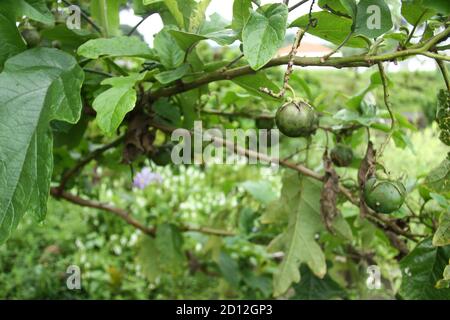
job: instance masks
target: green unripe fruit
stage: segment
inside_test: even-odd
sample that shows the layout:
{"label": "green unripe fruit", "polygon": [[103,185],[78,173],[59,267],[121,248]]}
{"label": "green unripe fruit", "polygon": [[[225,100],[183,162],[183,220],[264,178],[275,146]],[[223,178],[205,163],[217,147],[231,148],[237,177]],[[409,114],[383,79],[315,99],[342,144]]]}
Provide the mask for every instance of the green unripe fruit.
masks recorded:
{"label": "green unripe fruit", "polygon": [[440,140],[445,144],[449,146],[450,146],[450,130],[446,130],[444,131],[445,130],[441,131],[440,136]]}
{"label": "green unripe fruit", "polygon": [[41,37],[39,32],[37,30],[29,28],[25,29],[21,32],[22,36],[26,42],[28,47],[31,48],[35,47],[39,45],[41,41]]}
{"label": "green unripe fruit", "polygon": [[274,124],[274,119],[270,118],[257,118],[255,121],[256,127],[259,129],[264,129],[269,130],[273,128]]}
{"label": "green unripe fruit", "polygon": [[156,165],[161,166],[165,166],[169,165],[172,161],[171,156],[171,149],[168,147],[161,147],[156,151],[152,154],[151,159]]}
{"label": "green unripe fruit", "polygon": [[441,90],[438,96],[438,108],[436,118],[440,128],[444,131],[448,131],[450,136],[450,92],[446,90]]}
{"label": "green unripe fruit", "polygon": [[330,155],[332,160],[335,165],[339,167],[347,167],[351,165],[353,160],[353,152],[351,148],[342,144],[338,144],[331,150]]}
{"label": "green unripe fruit", "polygon": [[370,178],[366,183],[364,190],[364,196],[366,204],[372,209],[377,212],[380,213],[388,214],[400,209],[403,204],[405,200],[406,194],[406,190],[403,184],[399,182],[386,180],[379,180],[375,178]]}
{"label": "green unripe fruit", "polygon": [[289,137],[307,137],[312,135],[316,131],[318,124],[318,119],[316,114],[313,108],[308,104],[304,102],[290,102],[280,107],[276,115],[276,123],[279,130],[285,135]]}

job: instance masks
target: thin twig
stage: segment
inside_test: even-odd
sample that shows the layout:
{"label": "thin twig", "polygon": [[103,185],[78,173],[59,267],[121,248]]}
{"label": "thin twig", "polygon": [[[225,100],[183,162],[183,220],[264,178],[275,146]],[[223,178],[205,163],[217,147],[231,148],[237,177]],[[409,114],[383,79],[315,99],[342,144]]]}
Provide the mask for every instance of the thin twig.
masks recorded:
{"label": "thin twig", "polygon": [[100,75],[107,77],[114,77],[114,75],[113,74],[98,70],[87,68],[82,69],[86,72]]}
{"label": "thin twig", "polygon": [[[51,194],[54,198],[59,199],[63,199],[78,206],[102,210],[103,211],[109,212],[119,217],[123,220],[128,224],[148,235],[152,236],[156,235],[157,227],[148,227],[144,225],[140,222],[133,218],[131,214],[127,211],[107,204],[95,201],[85,199],[70,193],[66,192],[61,193],[58,188],[51,188]],[[233,236],[236,234],[230,231],[215,229],[207,227],[199,227],[181,226],[180,230],[184,232],[196,232],[210,235],[221,236]]]}
{"label": "thin twig", "polygon": [[127,36],[131,36],[144,21],[152,15],[152,14],[153,13],[149,14],[142,18],[139,23],[138,23],[131,29],[127,35]]}
{"label": "thin twig", "polygon": [[296,9],[302,5],[309,1],[310,0],[303,0],[299,2],[298,3],[293,5],[290,7],[289,7],[288,11],[290,12]]}
{"label": "thin twig", "polygon": [[448,91],[450,91],[450,78],[448,70],[445,64],[442,60],[438,59],[435,59],[444,79],[446,86]]}
{"label": "thin twig", "polygon": [[92,161],[98,158],[104,153],[109,150],[119,145],[124,141],[125,137],[123,136],[114,141],[102,147],[97,149],[92,152],[86,157],[79,162],[71,169],[64,174],[60,182],[58,189],[61,193],[65,190],[67,183],[87,165]]}
{"label": "thin twig", "polygon": [[395,127],[395,119],[394,115],[392,111],[392,107],[390,101],[389,83],[382,61],[377,63],[379,70],[383,87],[385,105],[389,113],[391,121],[391,125],[389,134],[388,136],[382,145],[378,154],[378,155],[382,156],[385,148],[389,142],[392,137]]}
{"label": "thin twig", "polygon": [[322,60],[322,61],[326,61],[327,60],[333,55],[338,52],[341,48],[345,46],[348,41],[350,40],[353,35],[353,31],[351,31],[346,37],[341,44],[337,47],[331,52],[323,57]]}

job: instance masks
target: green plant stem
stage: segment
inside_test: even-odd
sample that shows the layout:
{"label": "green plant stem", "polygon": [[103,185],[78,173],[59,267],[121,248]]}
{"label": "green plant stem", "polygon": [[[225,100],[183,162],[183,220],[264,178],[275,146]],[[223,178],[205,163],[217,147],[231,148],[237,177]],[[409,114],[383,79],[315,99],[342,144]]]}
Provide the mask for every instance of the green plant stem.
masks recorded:
{"label": "green plant stem", "polygon": [[439,59],[435,59],[440,70],[444,79],[444,81],[446,85],[447,90],[450,91],[450,76],[447,67],[443,61]]}
{"label": "green plant stem", "polygon": [[[386,62],[417,55],[427,55],[431,54],[434,57],[438,56],[442,60],[450,59],[449,57],[428,52],[431,49],[438,43],[448,38],[450,34],[450,27],[439,34],[432,38],[421,46],[417,47],[412,47],[404,50],[377,55],[363,55],[335,58],[331,58],[323,62],[321,57],[294,57],[294,65],[303,67],[314,66],[342,68],[351,67],[370,67],[380,62]],[[156,91],[146,93],[146,97],[147,101],[154,101],[163,97],[168,97],[194,89],[213,82],[224,80],[231,80],[237,77],[257,73],[249,65],[235,68],[225,71],[221,70],[210,73],[192,82],[178,84],[170,87],[162,88]],[[278,66],[288,64],[290,60],[290,55],[272,59],[264,68],[269,68]]]}

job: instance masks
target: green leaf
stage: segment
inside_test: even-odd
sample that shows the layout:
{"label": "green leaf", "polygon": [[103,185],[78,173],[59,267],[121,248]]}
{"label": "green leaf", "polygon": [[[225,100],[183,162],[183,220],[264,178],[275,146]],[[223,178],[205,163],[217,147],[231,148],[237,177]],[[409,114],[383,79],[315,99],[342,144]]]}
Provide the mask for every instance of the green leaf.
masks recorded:
{"label": "green leaf", "polygon": [[449,260],[449,264],[444,270],[443,275],[443,279],[439,280],[436,285],[436,288],[441,289],[449,289],[450,287],[450,262]]}
{"label": "green leaf", "polygon": [[141,268],[143,273],[149,282],[155,282],[162,273],[163,273],[159,264],[159,253],[154,239],[146,235],[143,235],[139,243],[139,247],[136,259]]}
{"label": "green leaf", "polygon": [[[335,15],[329,12],[323,11],[312,13],[312,18],[317,19],[317,26],[308,28],[308,33],[328,41],[336,45],[341,45],[350,32],[351,32],[353,23],[351,19],[344,17]],[[358,48],[363,48],[367,47],[366,41],[359,37],[351,37],[344,46]],[[309,15],[304,15],[293,22],[290,27],[306,28],[309,22]]]}
{"label": "green leaf", "polygon": [[332,0],[319,0],[318,2],[318,6],[323,9],[327,9],[330,8],[334,11],[343,14],[347,13],[347,12],[346,8],[342,5],[340,1]]}
{"label": "green leaf", "polygon": [[442,247],[433,247],[431,239],[426,239],[417,245],[417,246],[408,256],[401,260],[400,265],[403,278],[399,294],[405,299],[418,300],[437,300],[441,299],[446,300],[450,299],[450,289],[436,289],[435,285],[439,279],[441,279],[445,268],[448,264],[450,257],[450,246]]}
{"label": "green leaf", "polygon": [[355,34],[363,35],[370,38],[376,38],[380,36],[390,30],[393,26],[392,18],[390,10],[388,6],[384,0],[361,0],[357,6],[357,11],[355,25]]}
{"label": "green leaf", "polygon": [[108,37],[119,35],[120,18],[119,16],[121,3],[122,5],[124,0],[92,0],[90,4],[90,8],[91,14],[95,22],[99,24],[103,31],[104,35]]}
{"label": "green leaf", "polygon": [[159,259],[163,270],[176,274],[177,273],[182,272],[185,261],[186,260],[182,250],[183,244],[183,239],[182,235],[178,229],[173,225],[165,223],[158,226],[156,237],[156,245],[158,249],[159,253]]}
{"label": "green leaf", "polygon": [[164,0],[164,2],[168,9],[175,19],[177,23],[179,28],[184,29],[186,29],[185,23],[184,16],[179,6],[179,1],[177,0]]}
{"label": "green leaf", "polygon": [[267,77],[265,74],[261,72],[253,75],[248,75],[235,78],[232,81],[236,84],[245,89],[250,93],[255,96],[261,97],[265,99],[274,101],[278,101],[280,100],[261,92],[260,88],[264,87],[269,89],[275,92],[279,92],[280,88],[273,82],[269,79]]}
{"label": "green leaf", "polygon": [[446,211],[448,212],[443,212],[440,218],[439,222],[439,226],[433,238],[433,245],[436,246],[446,246],[450,245],[450,211]]}
{"label": "green leaf", "polygon": [[356,3],[356,0],[340,0],[340,2],[342,6],[349,15],[351,16],[355,23],[356,18],[358,11],[358,7]]}
{"label": "green leaf", "polygon": [[231,30],[223,30],[210,33],[206,34],[195,34],[182,31],[175,30],[171,30],[170,33],[176,41],[180,48],[186,51],[191,48],[199,42],[203,40],[207,40],[209,39],[214,41],[220,45],[229,45],[233,43],[237,38],[236,34]]}
{"label": "green leaf", "polygon": [[189,31],[194,33],[199,31],[202,26],[204,21],[205,21],[205,13],[207,9],[210,4],[211,0],[200,0],[200,1],[195,8],[191,18],[190,17]]}
{"label": "green leaf", "polygon": [[181,117],[179,108],[171,103],[168,98],[164,98],[157,100],[152,106],[152,108],[158,116],[160,118],[172,125],[178,127],[180,126],[180,123]]}
{"label": "green leaf", "polygon": [[90,40],[95,38],[95,35],[84,29],[79,30],[66,28],[68,27],[63,24],[58,24],[54,28],[46,29],[42,30],[41,34],[43,38],[52,41],[59,41],[64,49],[76,50],[80,46]]}
{"label": "green leaf", "polygon": [[9,13],[4,11],[2,5],[4,4],[0,4],[0,40],[1,38],[0,47],[0,70],[1,72],[4,63],[7,59],[25,50],[26,46],[15,24],[15,20]]}
{"label": "green leaf", "polygon": [[25,212],[33,213],[40,221],[45,217],[47,201],[53,167],[52,144],[52,136],[49,124],[53,120],[57,120],[75,123],[79,120],[82,106],[80,92],[84,74],[72,56],[54,49],[41,48],[26,51],[8,60],[5,65],[4,71],[0,75],[0,242],[5,241],[16,227]]}
{"label": "green leaf", "polygon": [[238,263],[229,255],[225,252],[221,251],[219,256],[218,261],[219,268],[225,279],[228,282],[234,287],[238,287],[239,283],[241,280],[241,276]]}
{"label": "green leaf", "polygon": [[176,42],[168,29],[164,29],[155,36],[154,43],[154,47],[159,57],[162,64],[168,69],[173,69],[178,67],[184,62],[185,53]]}
{"label": "green leaf", "polygon": [[17,18],[21,18],[25,16],[32,20],[40,22],[47,25],[54,25],[54,19],[53,15],[48,8],[45,0],[2,0],[2,2],[0,5],[0,12],[3,11],[8,12],[14,20]]}
{"label": "green leaf", "polygon": [[334,119],[339,120],[343,122],[350,123],[356,123],[365,126],[370,126],[378,121],[378,118],[374,115],[362,115],[359,113],[351,110],[345,109],[340,109],[333,117]]}
{"label": "green leaf", "polygon": [[300,275],[299,268],[301,263],[306,263],[315,275],[322,279],[325,275],[327,269],[324,254],[315,239],[315,235],[323,229],[320,212],[320,204],[321,184],[309,178],[302,177],[296,172],[287,172],[290,187],[289,194],[294,196],[288,205],[286,214],[289,216],[288,228],[282,235],[275,239],[271,246],[283,248],[285,254],[282,262],[274,274],[274,296],[279,296],[283,294],[288,290],[292,283],[296,283],[300,281]]}
{"label": "green leaf", "polygon": [[449,2],[446,0],[422,0],[422,5],[426,7],[434,10],[439,13],[445,14],[449,14],[450,12],[450,2]]}
{"label": "green leaf", "polygon": [[120,77],[110,78],[103,81],[101,85],[110,85],[113,87],[98,95],[93,103],[93,108],[97,113],[96,120],[100,128],[105,134],[112,135],[118,128],[128,112],[134,109],[137,98],[137,94],[134,88],[135,84],[144,79],[145,74],[141,73],[142,74],[136,74],[125,77]]}
{"label": "green leaf", "polygon": [[321,300],[342,299],[348,296],[347,292],[335,281],[328,275],[321,279],[317,277],[310,271],[308,267],[303,265],[300,269],[301,276],[301,281],[293,286],[295,293],[290,299],[301,300]]}
{"label": "green leaf", "polygon": [[45,0],[13,0],[18,2],[20,7],[19,12],[20,16],[25,16],[32,20],[33,20],[49,25],[54,25],[54,16],[48,8]]}
{"label": "green leaf", "polygon": [[234,0],[233,7],[233,13],[232,28],[239,34],[241,33],[247,21],[250,16],[250,14],[252,7],[252,1],[250,0]]}
{"label": "green leaf", "polygon": [[283,4],[271,4],[260,7],[257,11],[252,12],[242,32],[244,54],[250,65],[254,70],[258,70],[268,63],[275,55],[277,51],[283,44],[285,37],[288,12],[287,6]]}
{"label": "green leaf", "polygon": [[275,200],[276,199],[276,195],[270,183],[266,181],[247,181],[241,184],[241,186],[248,192],[257,200],[263,204],[267,204]]}
{"label": "green leaf", "polygon": [[176,69],[163,72],[159,73],[154,77],[162,84],[168,84],[180,79],[185,76],[188,73],[189,69],[189,65],[187,64],[183,64],[183,65],[179,67]]}
{"label": "green leaf", "polygon": [[437,168],[433,169],[425,179],[424,185],[430,192],[434,192],[445,196],[450,199],[450,159],[446,158]]}
{"label": "green leaf", "polygon": [[120,36],[122,37],[95,39],[88,41],[78,48],[78,54],[89,59],[96,59],[100,57],[141,57],[150,59],[154,59],[154,53],[148,46],[148,45],[137,37],[133,36],[134,37]]}
{"label": "green leaf", "polygon": [[419,25],[434,16],[436,12],[432,9],[428,7],[423,6],[423,0],[412,0],[414,1],[406,0],[402,0],[402,7],[401,12],[403,17],[412,25]]}

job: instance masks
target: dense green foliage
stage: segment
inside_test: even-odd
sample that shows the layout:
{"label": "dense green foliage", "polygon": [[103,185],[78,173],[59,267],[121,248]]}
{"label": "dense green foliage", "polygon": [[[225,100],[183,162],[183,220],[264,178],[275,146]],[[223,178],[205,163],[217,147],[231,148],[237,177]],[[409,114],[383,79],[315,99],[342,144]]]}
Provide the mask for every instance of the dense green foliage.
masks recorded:
{"label": "dense green foliage", "polygon": [[[60,10],[62,5],[50,0],[2,0],[0,7],[0,255],[0,298],[114,299],[209,299],[213,298],[262,299],[450,299],[450,155],[448,147],[449,81],[445,41],[450,37],[450,7],[446,1],[412,0],[308,1],[303,5],[310,8],[316,3],[321,10],[301,15],[293,9],[294,1],[233,1],[233,21],[227,21],[218,14],[205,16],[210,0],[148,0],[72,1],[77,7],[68,15]],[[183,158],[195,163],[177,165],[172,154],[177,147],[170,134],[179,127],[197,133],[196,120],[205,128],[243,130],[280,128],[281,138],[270,142],[267,149],[280,151],[275,157],[261,156],[262,163],[211,164],[193,145],[183,150]],[[119,11],[127,6],[144,20],[157,13],[165,24],[150,47],[136,30],[119,26]],[[307,32],[342,48],[343,57],[328,56],[307,58],[294,55]],[[388,63],[402,63],[417,56],[435,59],[440,72],[388,72]],[[66,269],[73,264],[81,268],[81,290],[68,290]],[[231,149],[228,141],[213,137],[216,148],[223,145],[243,158],[252,156],[251,143]],[[375,266],[380,272],[381,287],[373,289],[368,272]],[[80,28],[69,24],[79,8],[83,11]],[[291,54],[277,58],[280,47],[293,45]],[[300,68],[310,66],[327,68],[323,70]],[[205,150],[212,146],[200,141]]]}

